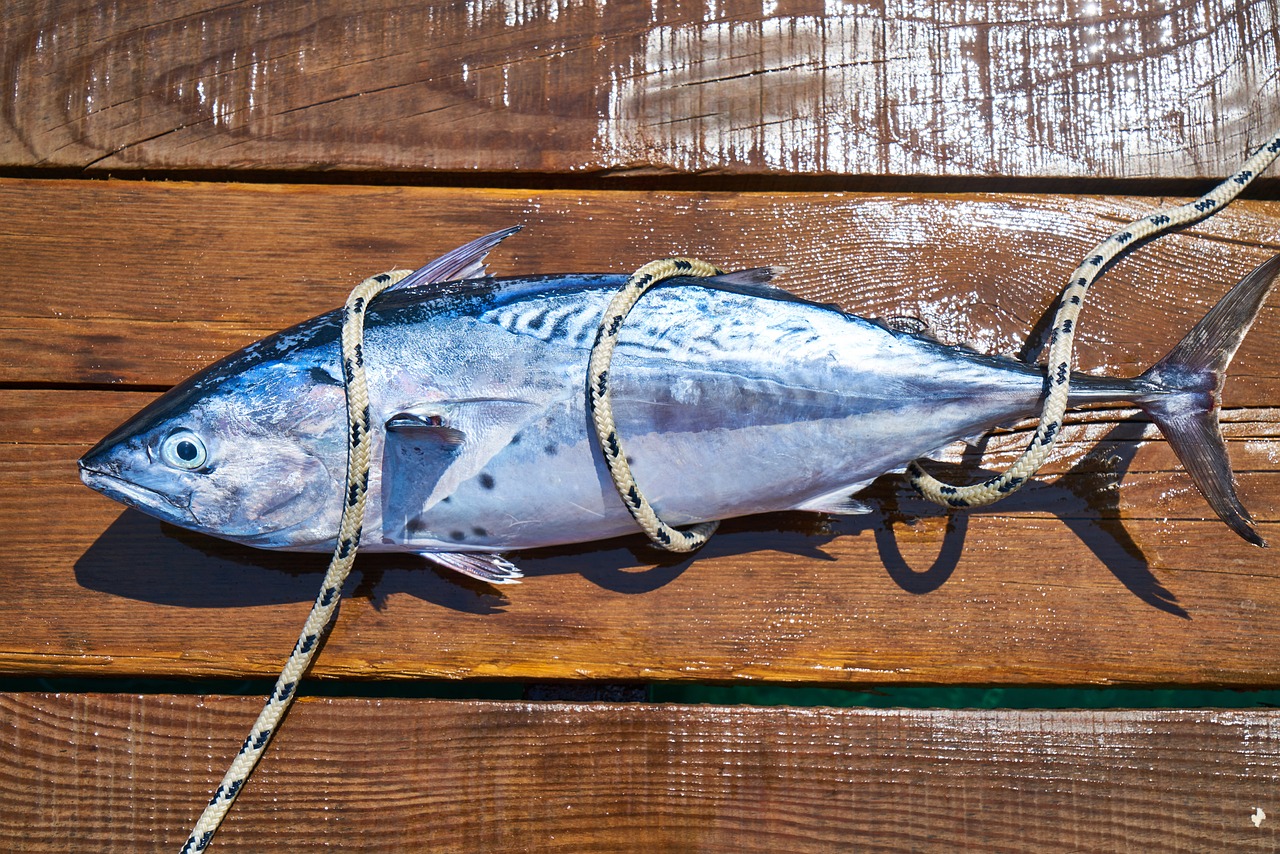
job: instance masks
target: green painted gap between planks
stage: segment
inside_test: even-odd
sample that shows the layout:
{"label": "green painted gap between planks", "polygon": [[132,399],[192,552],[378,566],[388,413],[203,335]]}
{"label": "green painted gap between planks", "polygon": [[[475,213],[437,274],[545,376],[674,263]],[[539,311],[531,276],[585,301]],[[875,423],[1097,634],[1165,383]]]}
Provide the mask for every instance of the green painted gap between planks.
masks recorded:
{"label": "green painted gap between planks", "polygon": [[[342,681],[309,679],[300,686],[299,696],[512,701],[637,701],[660,703],[809,707],[941,709],[1167,709],[1212,708],[1238,709],[1280,707],[1280,690],[1257,690],[1068,686],[1034,687],[1012,686],[891,686],[869,690],[782,685],[722,686],[679,683],[536,683],[493,681]],[[76,693],[187,694],[257,696],[271,689],[271,680],[122,678],[106,679],[14,677],[0,679],[0,693]]]}

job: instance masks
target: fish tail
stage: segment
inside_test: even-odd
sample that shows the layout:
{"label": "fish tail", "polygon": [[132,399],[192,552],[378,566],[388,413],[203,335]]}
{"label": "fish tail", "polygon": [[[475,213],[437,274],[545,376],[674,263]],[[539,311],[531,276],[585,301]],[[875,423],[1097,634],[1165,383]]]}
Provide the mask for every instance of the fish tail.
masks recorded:
{"label": "fish tail", "polygon": [[1248,542],[1263,547],[1267,545],[1258,532],[1254,521],[1239,499],[1218,415],[1227,366],[1256,318],[1265,299],[1280,274],[1280,254],[1256,268],[1226,294],[1163,359],[1133,382],[1143,391],[1135,400],[1157,425],[1203,495],[1224,523]]}

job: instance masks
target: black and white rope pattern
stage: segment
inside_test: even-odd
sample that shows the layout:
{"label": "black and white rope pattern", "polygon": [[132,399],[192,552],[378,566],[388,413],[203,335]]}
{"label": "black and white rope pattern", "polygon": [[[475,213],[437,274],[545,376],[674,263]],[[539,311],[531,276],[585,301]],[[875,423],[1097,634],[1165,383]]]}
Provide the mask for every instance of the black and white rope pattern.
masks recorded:
{"label": "black and white rope pattern", "polygon": [[336,547],[322,585],[298,639],[268,699],[235,758],[180,851],[184,854],[204,852],[259,760],[296,695],[296,686],[312,661],[339,605],[341,589],[353,565],[361,536],[369,477],[371,415],[363,353],[363,333],[365,309],[373,298],[411,273],[404,270],[376,275],[361,282],[349,296],[344,309],[341,343],[348,413],[348,456],[345,495]]}
{"label": "black and white rope pattern", "polygon": [[977,484],[960,486],[945,483],[924,472],[917,459],[908,465],[907,476],[911,485],[924,497],[943,506],[963,508],[988,505],[1018,490],[1036,473],[1052,451],[1067,407],[1076,322],[1089,287],[1099,278],[1112,261],[1139,245],[1177,228],[1210,217],[1231,201],[1280,154],[1279,130],[1233,175],[1196,201],[1162,210],[1127,225],[1098,245],[1075,271],[1061,297],[1051,333],[1048,360],[1048,389],[1037,429],[1027,449],[1005,472]]}
{"label": "black and white rope pattern", "polygon": [[683,530],[676,529],[660,519],[638,487],[617,434],[609,391],[609,372],[619,333],[629,312],[646,292],[667,279],[680,276],[707,277],[721,275],[723,271],[703,261],[685,258],[671,258],[648,263],[635,272],[613,298],[603,315],[591,352],[587,378],[588,404],[601,450],[605,458],[614,484],[625,506],[653,543],[662,549],[674,552],[691,552],[704,545],[719,525],[716,521],[700,523]]}
{"label": "black and white rope pattern", "polygon": [[[394,271],[365,279],[352,291],[345,305],[341,341],[347,401],[349,444],[345,498],[335,551],[314,605],[273,690],[236,757],[180,851],[184,854],[204,852],[249,777],[295,697],[297,684],[312,661],[338,607],[342,587],[353,564],[361,535],[369,477],[371,417],[363,354],[364,311],[372,299],[412,271]],[[1035,473],[1051,451],[1067,406],[1074,329],[1087,290],[1113,260],[1138,245],[1174,229],[1208,217],[1231,201],[1280,154],[1279,131],[1233,176],[1196,201],[1159,212],[1127,225],[1098,246],[1073,274],[1058,307],[1049,349],[1049,390],[1036,433],[1026,452],[1004,473],[974,486],[947,485],[924,472],[915,460],[908,467],[908,480],[923,496],[944,506],[967,507],[987,505],[1017,490]],[[700,523],[682,531],[663,523],[639,489],[617,435],[608,388],[611,361],[620,330],[629,312],[649,288],[676,276],[717,276],[724,271],[696,259],[674,258],[651,262],[636,271],[606,309],[592,348],[588,373],[588,405],[610,473],[625,506],[656,546],[675,552],[690,552],[702,546],[717,528],[718,521]]]}

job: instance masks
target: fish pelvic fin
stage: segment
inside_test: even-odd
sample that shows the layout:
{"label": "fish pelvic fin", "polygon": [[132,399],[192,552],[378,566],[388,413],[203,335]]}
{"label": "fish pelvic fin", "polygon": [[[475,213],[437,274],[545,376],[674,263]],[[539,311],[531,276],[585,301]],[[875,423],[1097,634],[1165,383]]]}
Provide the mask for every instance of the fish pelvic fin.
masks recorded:
{"label": "fish pelvic fin", "polygon": [[857,499],[852,496],[870,484],[872,480],[865,480],[825,494],[808,499],[793,509],[835,515],[858,515],[874,512],[875,508],[871,505]]}
{"label": "fish pelvic fin", "polygon": [[1246,541],[1265,548],[1266,544],[1247,509],[1240,502],[1218,416],[1226,370],[1280,273],[1280,254],[1256,268],[1221,299],[1164,358],[1134,382],[1145,391],[1136,401],[1161,430],[1194,482],[1221,520]]}
{"label": "fish pelvic fin", "polygon": [[495,585],[514,584],[519,583],[523,575],[520,569],[509,561],[499,555],[487,553],[439,552],[420,552],[422,557],[441,566],[478,580]]}

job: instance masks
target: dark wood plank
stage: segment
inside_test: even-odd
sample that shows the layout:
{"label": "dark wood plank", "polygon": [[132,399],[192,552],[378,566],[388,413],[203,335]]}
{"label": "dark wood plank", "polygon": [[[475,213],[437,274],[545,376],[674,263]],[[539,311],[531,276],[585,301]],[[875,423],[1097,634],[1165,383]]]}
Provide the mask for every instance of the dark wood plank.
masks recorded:
{"label": "dark wood plank", "polygon": [[[525,584],[497,592],[427,567],[413,557],[361,556],[333,635],[313,671],[318,676],[650,680],[782,680],[823,684],[1089,684],[1130,683],[1275,687],[1280,667],[1280,628],[1266,616],[1280,609],[1280,571],[1271,552],[1244,544],[1213,518],[1153,429],[1115,412],[1094,412],[1066,427],[1066,443],[1038,484],[989,510],[947,518],[891,477],[871,492],[877,513],[828,522],[804,513],[731,521],[698,556],[674,563],[643,547],[639,538],[517,556],[529,576]],[[94,494],[79,483],[73,461],[88,445],[152,396],[146,393],[51,391],[7,391],[0,399],[0,516],[8,520],[0,564],[8,592],[0,600],[0,673],[61,675],[274,676],[317,590],[325,557],[260,552],[172,529]],[[1276,409],[1232,409],[1226,427],[1244,498],[1273,542],[1280,537],[1280,438]],[[1024,435],[996,440],[992,461],[1006,461]]]}
{"label": "dark wood plank", "polygon": [[[834,301],[867,316],[915,315],[929,322],[941,339],[993,352],[1017,351],[1079,259],[1121,223],[1159,208],[1160,200],[1106,197],[801,194],[596,193],[0,180],[0,208],[10,212],[0,229],[0,288],[12,295],[0,308],[0,381],[170,384],[259,337],[339,305],[359,278],[393,267],[413,267],[479,234],[517,222],[528,228],[495,251],[490,265],[500,275],[584,270],[629,272],[650,259],[688,253],[729,267],[780,264],[789,270],[779,282],[803,296]],[[1114,374],[1136,374],[1158,359],[1231,284],[1280,248],[1278,203],[1241,202],[1193,229],[1154,242],[1116,266],[1093,292],[1081,321],[1079,366]],[[1280,308],[1265,309],[1233,367],[1228,405],[1273,406],[1280,391],[1276,363],[1265,355],[1280,350]]]}
{"label": "dark wood plank", "polygon": [[[698,706],[586,705],[303,698],[224,825],[213,849],[270,852],[316,848],[370,851],[825,851],[845,849],[853,838],[866,851],[1047,850],[1272,851],[1277,844],[1280,719],[1274,711],[879,711]],[[7,759],[0,775],[0,847],[12,852],[66,851],[69,838],[83,848],[105,852],[177,850],[259,705],[255,698],[0,694],[0,741]]]}
{"label": "dark wood plank", "polygon": [[1274,65],[1280,22],[1271,3],[1221,1],[1171,6],[1158,0],[1097,4],[1013,2],[907,6],[786,0],[778,3],[626,3],[489,0],[408,6],[387,0],[312,3],[287,10],[259,3],[183,0],[158,6],[125,2],[9,2],[0,30],[0,165],[94,169],[318,169],[640,173],[671,172],[838,174],[862,176],[1203,177],[1225,174],[1280,118]]}

